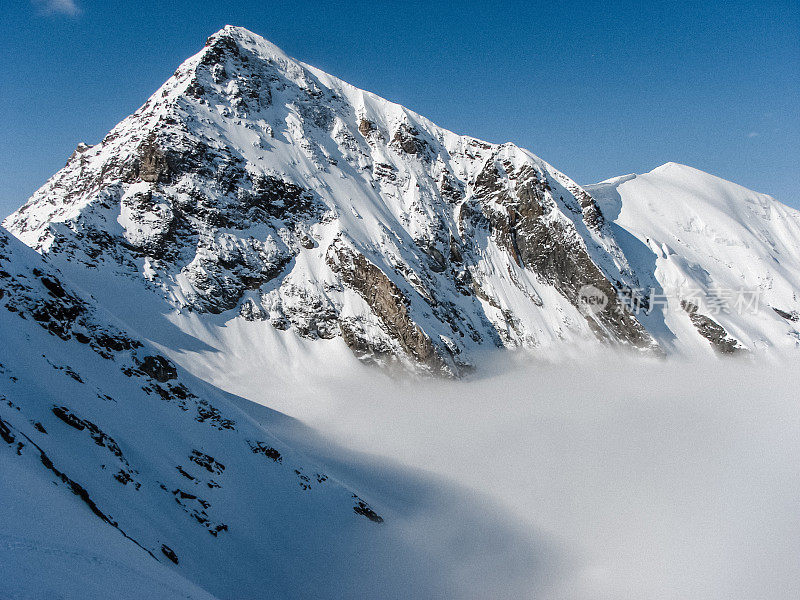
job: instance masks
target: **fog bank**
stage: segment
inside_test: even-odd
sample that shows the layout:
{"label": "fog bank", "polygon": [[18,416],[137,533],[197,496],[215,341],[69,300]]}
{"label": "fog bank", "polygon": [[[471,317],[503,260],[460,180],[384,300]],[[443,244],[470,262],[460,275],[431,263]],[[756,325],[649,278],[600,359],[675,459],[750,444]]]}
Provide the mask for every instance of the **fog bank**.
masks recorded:
{"label": "fog bank", "polygon": [[744,361],[694,363],[634,360],[629,358],[588,359],[567,364],[526,363],[508,367],[508,357],[466,381],[393,381],[376,373],[312,380],[302,389],[262,392],[262,402],[298,418],[348,449],[380,456],[483,493],[524,532],[545,537],[556,546],[542,563],[560,566],[508,595],[558,599],[776,599],[800,596],[800,375],[796,366],[755,364]]}

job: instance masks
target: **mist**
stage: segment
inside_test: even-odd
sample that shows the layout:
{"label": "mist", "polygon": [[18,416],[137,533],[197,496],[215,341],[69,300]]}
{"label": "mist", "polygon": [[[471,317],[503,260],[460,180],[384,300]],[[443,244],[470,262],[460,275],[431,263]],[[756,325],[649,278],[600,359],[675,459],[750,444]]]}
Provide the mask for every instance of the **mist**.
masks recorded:
{"label": "mist", "polygon": [[[416,381],[392,379],[366,369],[361,376],[320,376],[301,389],[265,392],[260,401],[296,418],[343,448],[408,468],[470,492],[487,501],[486,514],[513,522],[515,534],[541,540],[539,568],[526,574],[499,571],[496,576],[508,578],[507,596],[559,599],[774,599],[800,597],[800,376],[795,366],[741,360],[690,362],[588,357],[566,363],[522,362],[505,356],[465,381]],[[464,572],[457,549],[442,547],[439,559],[456,573]],[[487,597],[478,580],[464,596]]]}

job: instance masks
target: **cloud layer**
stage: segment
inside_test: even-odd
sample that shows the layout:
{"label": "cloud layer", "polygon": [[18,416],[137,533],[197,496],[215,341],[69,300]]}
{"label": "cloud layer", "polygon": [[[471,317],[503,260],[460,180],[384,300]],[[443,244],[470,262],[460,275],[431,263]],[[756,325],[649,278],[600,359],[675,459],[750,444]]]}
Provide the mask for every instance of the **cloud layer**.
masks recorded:
{"label": "cloud layer", "polygon": [[[541,558],[554,568],[523,581],[509,578],[508,597],[532,597],[563,600],[644,598],[657,599],[701,598],[725,600],[800,597],[800,435],[800,376],[796,368],[738,362],[684,363],[589,359],[560,365],[535,364],[509,369],[506,365],[467,382],[388,382],[380,377],[345,378],[272,399],[284,411],[294,414],[346,447],[375,454],[469,488],[491,499],[495,512],[518,524],[518,531],[555,542],[550,555]],[[456,553],[450,558],[454,573],[463,567]],[[474,597],[483,597],[479,586]]]}

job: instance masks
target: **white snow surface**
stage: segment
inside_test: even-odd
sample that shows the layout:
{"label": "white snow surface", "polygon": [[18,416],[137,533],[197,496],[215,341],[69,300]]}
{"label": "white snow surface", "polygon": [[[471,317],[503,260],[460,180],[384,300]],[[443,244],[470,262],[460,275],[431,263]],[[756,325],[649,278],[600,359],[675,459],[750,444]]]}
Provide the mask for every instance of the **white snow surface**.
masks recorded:
{"label": "white snow surface", "polygon": [[[678,305],[681,295],[696,289],[704,300],[716,295],[724,300],[728,310],[720,305],[712,317],[746,347],[758,355],[794,355],[800,344],[800,323],[779,316],[773,308],[796,315],[800,309],[800,213],[767,195],[758,193],[691,167],[676,163],[667,163],[643,175],[627,175],[584,187],[594,196],[607,219],[612,222],[615,237],[637,274],[640,288],[656,290],[666,298],[666,304],[654,312],[667,326],[645,322],[662,345],[690,354],[711,352],[710,346],[698,336],[687,315]],[[755,307],[735,305],[742,289],[744,301],[757,300]]]}

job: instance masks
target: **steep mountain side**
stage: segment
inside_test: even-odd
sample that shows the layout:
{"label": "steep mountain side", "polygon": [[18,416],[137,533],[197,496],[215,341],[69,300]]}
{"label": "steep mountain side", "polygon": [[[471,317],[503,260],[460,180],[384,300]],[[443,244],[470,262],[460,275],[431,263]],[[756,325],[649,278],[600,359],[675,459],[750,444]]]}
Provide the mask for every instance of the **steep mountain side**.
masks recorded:
{"label": "steep mountain side", "polygon": [[[461,584],[441,577],[439,541],[409,536],[408,524],[428,521],[447,536],[471,529],[477,510],[451,488],[434,502],[429,483],[384,464],[374,473],[365,456],[344,470],[358,481],[358,488],[346,484],[337,473],[348,460],[330,453],[314,459],[296,451],[272,431],[286,429],[289,419],[264,408],[258,421],[240,408],[247,404],[186,373],[149,344],[120,330],[116,321],[31,250],[0,229],[0,335],[6,343],[0,345],[0,499],[0,597],[58,597],[107,598],[110,593],[122,598],[333,597],[470,597]],[[470,553],[465,559],[483,577],[496,570],[495,558]],[[492,546],[507,533],[501,524],[487,529],[485,543]],[[318,459],[334,464],[331,471]]]}
{"label": "steep mountain side", "polygon": [[738,350],[787,352],[800,349],[800,213],[764,195],[687,166],[674,163],[668,163],[644,175],[628,175],[585,187],[594,197],[637,276],[642,296],[648,297],[652,290],[657,301],[652,308],[652,314],[640,317],[664,348],[715,350],[726,353]]}
{"label": "steep mountain side", "polygon": [[[180,574],[218,592],[231,566],[254,555],[271,558],[269,582],[254,572],[240,571],[242,590],[268,584],[277,590],[291,585],[292,570],[279,568],[281,563],[306,560],[297,539],[328,538],[325,543],[334,544],[336,539],[349,539],[354,548],[365,543],[382,521],[366,502],[260,428],[219,392],[189,377],[151,347],[131,337],[104,320],[103,312],[69,288],[61,276],[25,247],[0,232],[0,325],[5,340],[16,340],[16,344],[4,344],[0,356],[0,424],[3,462],[14,466],[9,471],[34,481],[51,480],[66,494],[75,494],[73,504],[88,510],[107,528],[113,528],[140,554],[165,564],[180,565]],[[4,481],[4,494],[11,494],[15,487]],[[263,531],[265,538],[253,537],[254,531]]]}
{"label": "steep mountain side", "polygon": [[[224,324],[238,319],[267,321],[274,328],[305,339],[342,340],[358,357],[386,365],[395,363],[433,373],[459,374],[476,362],[477,353],[488,347],[548,348],[556,343],[598,340],[647,350],[657,347],[650,334],[617,300],[617,287],[636,278],[591,196],[544,161],[511,144],[494,145],[443,130],[420,116],[294,60],[263,39],[242,28],[227,27],[210,38],[204,49],[186,62],[138,111],[118,125],[97,146],[79,146],[65,167],[4,223],[9,230],[52,261],[101,300],[124,279],[136,279],[168,302],[163,311],[225,316]],[[591,285],[611,298],[605,311],[580,311],[579,290]],[[159,328],[141,332],[159,342]]]}

